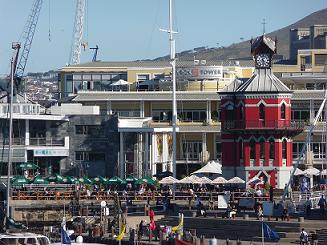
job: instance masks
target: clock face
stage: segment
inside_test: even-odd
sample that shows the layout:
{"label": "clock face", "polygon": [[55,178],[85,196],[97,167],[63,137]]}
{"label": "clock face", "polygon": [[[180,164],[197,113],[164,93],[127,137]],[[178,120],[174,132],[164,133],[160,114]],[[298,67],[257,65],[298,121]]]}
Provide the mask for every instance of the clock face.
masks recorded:
{"label": "clock face", "polygon": [[268,54],[258,54],[258,56],[257,54],[255,58],[256,64],[256,66],[259,68],[266,68],[270,67],[270,58]]}

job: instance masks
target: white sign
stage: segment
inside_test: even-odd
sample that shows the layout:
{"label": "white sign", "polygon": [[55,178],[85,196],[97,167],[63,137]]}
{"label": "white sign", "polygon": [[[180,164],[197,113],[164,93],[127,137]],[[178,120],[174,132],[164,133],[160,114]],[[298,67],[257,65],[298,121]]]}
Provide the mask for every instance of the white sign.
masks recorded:
{"label": "white sign", "polygon": [[228,206],[228,200],[229,202],[228,198],[229,199],[227,195],[218,195],[218,209],[226,209]]}
{"label": "white sign", "polygon": [[67,149],[36,149],[32,151],[35,157],[53,156],[69,156],[69,150]]}
{"label": "white sign", "polygon": [[196,66],[192,67],[180,67],[176,69],[176,75],[177,79],[215,79],[222,78],[223,76],[223,67],[221,66]]}

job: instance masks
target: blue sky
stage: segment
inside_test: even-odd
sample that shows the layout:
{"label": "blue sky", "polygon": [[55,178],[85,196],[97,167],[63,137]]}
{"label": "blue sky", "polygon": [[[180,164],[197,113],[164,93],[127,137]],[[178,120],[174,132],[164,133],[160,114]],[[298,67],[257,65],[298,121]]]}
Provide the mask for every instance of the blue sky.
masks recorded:
{"label": "blue sky", "polygon": [[[197,0],[174,0],[175,29],[180,32],[176,37],[176,50],[181,51],[202,46],[216,47],[218,42],[220,46],[226,46],[234,42],[239,42],[241,37],[246,39],[262,34],[262,27],[261,23],[264,17],[267,23],[265,32],[270,32],[290,24],[315,11],[325,8],[327,5],[325,0]],[[96,45],[100,46],[98,59],[115,61],[153,58],[166,55],[169,51],[167,34],[160,32],[158,28],[166,28],[168,24],[168,0],[88,0],[87,15],[85,25],[84,40],[92,47]],[[44,0],[26,71],[45,71],[62,67],[68,62],[72,36],[76,0]],[[0,0],[0,74],[9,73],[9,66],[11,55],[11,42],[18,40],[20,36],[34,0]],[[93,51],[87,50],[81,53],[81,62],[86,62],[92,60]],[[51,41],[47,40],[50,27]]]}

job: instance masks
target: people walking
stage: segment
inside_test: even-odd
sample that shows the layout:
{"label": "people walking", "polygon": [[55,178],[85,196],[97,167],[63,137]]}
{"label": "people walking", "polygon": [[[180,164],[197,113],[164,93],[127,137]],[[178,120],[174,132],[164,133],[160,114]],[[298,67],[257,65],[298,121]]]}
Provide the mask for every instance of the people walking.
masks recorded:
{"label": "people walking", "polygon": [[314,245],[318,245],[318,235],[316,231],[314,231],[311,236],[312,242],[311,244]]}
{"label": "people walking", "polygon": [[308,234],[304,229],[303,227],[302,230],[300,234],[300,245],[307,245],[308,243]]}
{"label": "people walking", "polygon": [[326,198],[325,200],[324,195],[322,195],[318,203],[319,207],[320,207],[321,215],[323,215],[324,217],[325,212],[325,208],[327,205]]}

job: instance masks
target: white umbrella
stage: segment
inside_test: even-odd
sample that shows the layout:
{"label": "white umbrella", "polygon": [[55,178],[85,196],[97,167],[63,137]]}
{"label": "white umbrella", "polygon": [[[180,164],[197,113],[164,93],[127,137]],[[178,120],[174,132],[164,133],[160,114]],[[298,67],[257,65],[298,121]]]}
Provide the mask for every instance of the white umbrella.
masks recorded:
{"label": "white umbrella", "polygon": [[185,184],[193,184],[193,179],[192,181],[191,177],[188,176],[180,180],[179,181],[178,183]]}
{"label": "white umbrella", "polygon": [[227,180],[225,178],[221,177],[218,177],[212,181],[211,184],[223,184],[227,183]]}
{"label": "white umbrella", "polygon": [[111,84],[111,86],[119,86],[124,85],[128,85],[130,84],[126,81],[122,79],[118,80],[118,81]]}
{"label": "white umbrella", "polygon": [[211,184],[212,181],[208,178],[206,177],[201,177],[200,180],[202,184]]}
{"label": "white umbrella", "polygon": [[327,175],[327,169],[323,169],[325,170],[322,170],[320,174],[323,175]]}
{"label": "white umbrella", "polygon": [[232,184],[244,184],[245,182],[245,181],[238,177],[235,177],[227,181],[227,183]]}
{"label": "white umbrella", "polygon": [[171,176],[167,177],[166,177],[159,181],[160,184],[174,184],[179,182],[178,180]]}
{"label": "white umbrella", "polygon": [[309,168],[305,170],[304,173],[309,176],[311,176],[315,175],[315,176],[320,174],[320,171],[318,169],[314,168]]}
{"label": "white umbrella", "polygon": [[201,183],[201,178],[195,175],[191,175],[190,177],[190,181],[191,180],[193,184],[201,184],[202,182]]}
{"label": "white umbrella", "polygon": [[205,173],[218,174],[222,174],[222,170],[221,169],[222,165],[219,162],[215,161],[209,161],[207,164],[200,169],[192,173],[193,174]]}
{"label": "white umbrella", "polygon": [[294,176],[298,176],[306,174],[305,173],[305,172],[298,168],[297,167],[294,173]]}

